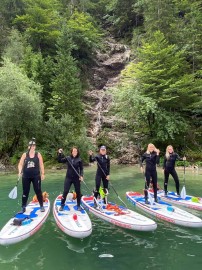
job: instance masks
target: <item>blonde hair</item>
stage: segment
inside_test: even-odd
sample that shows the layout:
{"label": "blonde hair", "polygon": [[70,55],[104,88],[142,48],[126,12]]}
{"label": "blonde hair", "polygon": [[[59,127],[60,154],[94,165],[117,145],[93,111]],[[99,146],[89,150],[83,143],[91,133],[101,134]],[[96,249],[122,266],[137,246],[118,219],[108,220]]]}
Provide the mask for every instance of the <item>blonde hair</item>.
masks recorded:
{"label": "blonde hair", "polygon": [[174,152],[173,146],[172,145],[168,145],[166,149],[166,155],[165,153],[166,159],[169,159],[170,158],[170,154],[168,150],[168,148],[172,148]]}
{"label": "blonde hair", "polygon": [[147,149],[146,153],[149,154],[150,153],[149,149],[150,147],[154,147],[154,151],[156,149],[155,145],[151,143],[149,143],[147,147]]}

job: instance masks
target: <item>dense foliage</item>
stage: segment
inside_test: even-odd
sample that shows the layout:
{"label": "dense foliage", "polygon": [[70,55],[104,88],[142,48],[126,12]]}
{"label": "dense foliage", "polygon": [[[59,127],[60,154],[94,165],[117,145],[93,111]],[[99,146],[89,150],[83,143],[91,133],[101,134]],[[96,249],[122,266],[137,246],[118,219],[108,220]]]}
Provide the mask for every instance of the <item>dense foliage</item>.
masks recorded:
{"label": "dense foliage", "polygon": [[24,149],[29,138],[33,136],[37,138],[41,150],[48,159],[54,158],[57,147],[68,149],[73,145],[78,145],[85,150],[90,144],[86,136],[87,124],[82,99],[88,84],[88,70],[93,66],[95,52],[101,48],[103,38],[108,34],[120,39],[131,47],[132,59],[123,72],[121,81],[114,93],[114,98],[116,110],[127,122],[128,132],[140,132],[142,138],[149,139],[160,144],[172,143],[179,146],[185,136],[189,147],[193,150],[192,155],[196,159],[200,157],[200,151],[202,124],[202,11],[202,6],[200,0],[152,0],[35,0],[1,0],[0,5],[0,54],[1,58],[0,73],[0,157],[11,157]]}

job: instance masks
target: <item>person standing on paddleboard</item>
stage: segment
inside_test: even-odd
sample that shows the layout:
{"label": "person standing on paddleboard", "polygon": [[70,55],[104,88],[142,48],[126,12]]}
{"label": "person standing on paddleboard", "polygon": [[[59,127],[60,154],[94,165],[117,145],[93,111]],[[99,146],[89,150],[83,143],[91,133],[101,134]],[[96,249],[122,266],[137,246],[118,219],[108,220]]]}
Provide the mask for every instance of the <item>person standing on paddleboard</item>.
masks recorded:
{"label": "person standing on paddleboard", "polygon": [[81,209],[80,205],[81,199],[80,182],[83,181],[83,165],[78,148],[74,146],[71,150],[71,152],[70,156],[65,157],[63,153],[63,150],[61,149],[58,150],[58,162],[63,163],[67,163],[67,170],[66,177],[64,183],[64,189],[61,201],[61,206],[58,211],[63,211],[64,209],[66,198],[72,184],[74,185],[75,191],[77,195],[77,210],[80,211]]}
{"label": "person standing on paddleboard", "polygon": [[[156,165],[159,164],[159,156],[160,150],[155,147],[154,144],[150,143],[147,147],[147,151],[143,154],[140,160],[140,165],[142,173],[144,172],[145,174],[145,191],[144,189],[145,197],[145,203],[148,203],[148,190],[150,183],[150,181],[152,181],[154,193],[154,198],[155,202],[158,202],[157,197],[157,174]],[[144,160],[146,162],[145,173],[143,169],[143,164]]]}
{"label": "person standing on paddleboard", "polygon": [[167,189],[168,185],[169,175],[173,175],[172,176],[175,182],[176,190],[178,196],[180,196],[179,190],[180,186],[179,183],[179,179],[177,173],[175,169],[175,164],[176,160],[185,161],[186,159],[185,155],[182,159],[176,152],[175,154],[173,147],[170,145],[168,145],[166,149],[166,153],[164,157],[163,167],[164,173],[164,187],[165,197],[167,194]]}
{"label": "person standing on paddleboard", "polygon": [[45,179],[44,171],[44,167],[42,155],[38,152],[36,152],[36,144],[35,140],[31,140],[28,145],[28,152],[22,154],[18,167],[19,176],[23,175],[22,176],[22,185],[23,189],[22,202],[22,210],[23,214],[26,210],[26,207],[29,195],[31,182],[33,185],[33,187],[38,200],[40,205],[40,209],[42,213],[46,210],[43,206],[43,200],[41,186],[41,180]]}
{"label": "person standing on paddleboard", "polygon": [[[97,200],[98,194],[99,196],[99,191],[101,183],[101,179],[102,181],[104,190],[105,190],[107,195],[108,191],[107,193],[108,187],[108,183],[110,176],[110,159],[108,155],[107,156],[107,151],[106,146],[102,145],[99,150],[99,153],[95,156],[93,156],[93,153],[90,149],[89,154],[89,160],[90,162],[94,162],[97,161],[97,168],[95,180],[95,186],[94,195]],[[106,203],[106,199],[104,199],[104,203]]]}

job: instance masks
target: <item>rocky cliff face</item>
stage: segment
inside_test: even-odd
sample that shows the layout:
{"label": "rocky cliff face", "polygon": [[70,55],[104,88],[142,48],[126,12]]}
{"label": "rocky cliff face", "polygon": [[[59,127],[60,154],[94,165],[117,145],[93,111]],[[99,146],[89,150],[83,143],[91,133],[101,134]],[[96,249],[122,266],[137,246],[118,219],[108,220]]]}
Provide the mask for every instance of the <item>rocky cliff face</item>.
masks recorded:
{"label": "rocky cliff face", "polygon": [[96,57],[95,66],[91,69],[92,72],[89,78],[90,89],[86,93],[84,99],[86,115],[89,120],[89,124],[87,133],[94,145],[98,145],[99,143],[106,144],[110,151],[112,156],[117,156],[114,160],[115,163],[136,163],[138,156],[138,147],[130,141],[125,130],[126,122],[110,112],[112,101],[112,97],[110,93],[110,88],[116,86],[119,81],[121,71],[129,61],[130,57],[130,50],[126,45],[117,43],[112,39],[108,39],[106,42],[106,52],[102,52],[98,51]]}

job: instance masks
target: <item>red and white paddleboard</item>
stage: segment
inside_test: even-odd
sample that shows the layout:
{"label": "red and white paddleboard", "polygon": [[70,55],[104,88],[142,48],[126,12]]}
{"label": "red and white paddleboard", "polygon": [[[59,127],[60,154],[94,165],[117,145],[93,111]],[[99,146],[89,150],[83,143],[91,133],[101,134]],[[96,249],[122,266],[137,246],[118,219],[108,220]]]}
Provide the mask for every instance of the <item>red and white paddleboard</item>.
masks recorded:
{"label": "red and white paddleboard", "polygon": [[[47,218],[49,214],[50,210],[50,203],[48,199],[44,202],[45,213],[40,211],[40,206],[38,202],[32,201],[28,204],[26,208],[26,212],[17,214],[7,222],[5,226],[1,229],[0,234],[0,244],[3,245],[8,245],[17,243],[31,236],[37,232],[41,227]],[[13,225],[14,218],[16,220],[21,220],[23,224],[19,225]]]}
{"label": "red and white paddleboard", "polygon": [[[200,197],[199,197],[188,195],[187,194],[185,198],[181,198],[183,197],[177,195],[176,193],[172,191],[168,191],[167,195],[165,197],[165,193],[163,189],[162,191],[161,189],[157,191],[157,196],[163,200],[163,201],[181,206],[192,209],[202,211],[202,198]],[[153,193],[153,191],[151,188],[150,192]]]}
{"label": "red and white paddleboard", "polygon": [[128,200],[132,202],[135,205],[144,211],[154,216],[159,219],[175,224],[187,227],[191,227],[200,228],[202,227],[202,220],[194,215],[177,207],[176,207],[171,204],[164,202],[163,203],[160,198],[158,203],[155,202],[146,204],[145,201],[144,195],[138,192],[137,192],[129,191],[131,192],[126,192],[126,196]]}
{"label": "red and white paddleboard", "polygon": [[152,220],[138,213],[126,208],[122,206],[119,206],[113,203],[108,202],[107,206],[102,203],[102,200],[97,199],[98,205],[98,207],[94,208],[94,197],[92,196],[83,196],[82,199],[82,203],[84,207],[84,208],[88,209],[91,213],[100,218],[117,226],[128,229],[139,231],[152,231],[156,229],[157,228],[157,224]]}
{"label": "red and white paddleboard", "polygon": [[73,237],[78,238],[84,238],[88,236],[92,233],[92,224],[90,219],[87,213],[83,208],[79,211],[77,209],[77,201],[72,199],[68,199],[69,195],[72,195],[69,193],[65,203],[64,209],[63,211],[59,211],[61,203],[61,199],[62,195],[60,194],[56,199],[53,206],[53,214],[56,222],[59,228],[65,233]]}

